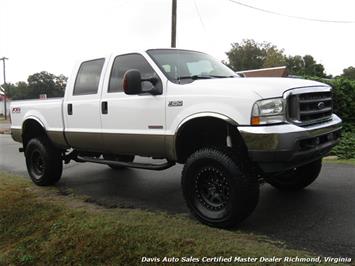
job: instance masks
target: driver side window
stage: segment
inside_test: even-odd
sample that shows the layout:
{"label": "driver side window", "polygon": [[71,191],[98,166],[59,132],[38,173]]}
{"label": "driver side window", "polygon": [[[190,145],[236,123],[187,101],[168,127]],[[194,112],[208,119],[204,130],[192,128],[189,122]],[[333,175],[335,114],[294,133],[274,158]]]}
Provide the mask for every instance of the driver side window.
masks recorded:
{"label": "driver side window", "polygon": [[[140,71],[142,79],[147,78],[154,77],[152,76],[159,77],[158,76],[153,69],[143,56],[139,54],[128,54],[122,55],[116,57],[112,66],[108,90],[109,93],[114,92],[123,92],[123,77],[126,71],[131,69],[135,69]],[[148,82],[142,82],[142,86],[143,90],[148,90],[153,85]],[[155,86],[161,86],[161,82],[159,78],[158,78],[158,82]]]}

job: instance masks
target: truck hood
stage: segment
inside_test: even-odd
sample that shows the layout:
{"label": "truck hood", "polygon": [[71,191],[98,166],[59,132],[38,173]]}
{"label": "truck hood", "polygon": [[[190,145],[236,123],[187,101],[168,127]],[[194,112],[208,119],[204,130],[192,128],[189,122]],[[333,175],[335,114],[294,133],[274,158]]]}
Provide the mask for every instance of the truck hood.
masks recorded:
{"label": "truck hood", "polygon": [[230,95],[243,93],[242,90],[244,90],[255,93],[262,98],[282,97],[284,92],[291,89],[301,88],[308,87],[329,87],[328,85],[316,81],[293,78],[255,78],[237,78],[215,79],[197,80],[188,85],[198,88],[199,87],[208,90],[214,90],[216,93],[216,89],[220,88],[221,93],[226,93],[227,90]]}

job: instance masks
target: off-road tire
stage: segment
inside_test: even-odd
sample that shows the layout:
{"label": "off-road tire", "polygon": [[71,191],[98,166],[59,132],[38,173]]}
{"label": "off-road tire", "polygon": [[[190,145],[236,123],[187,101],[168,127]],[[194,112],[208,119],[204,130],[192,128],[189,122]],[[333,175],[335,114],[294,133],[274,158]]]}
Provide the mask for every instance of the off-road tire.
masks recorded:
{"label": "off-road tire", "polygon": [[259,194],[259,184],[256,177],[242,172],[241,161],[230,151],[225,149],[209,148],[203,148],[193,153],[187,160],[182,173],[182,188],[184,197],[188,207],[198,220],[210,226],[222,228],[229,228],[234,227],[249,216],[255,208],[258,202]]}
{"label": "off-road tire", "polygon": [[[135,157],[134,155],[104,155],[104,159],[109,160],[119,161],[124,162],[133,162],[133,161]],[[109,167],[115,170],[119,170],[127,168],[123,166],[111,165],[113,164],[108,164]]]}
{"label": "off-road tire", "polygon": [[41,186],[47,186],[52,185],[56,183],[60,180],[62,174],[63,164],[60,151],[54,147],[46,137],[37,137],[39,138],[34,138],[28,141],[25,150],[26,164],[28,172],[32,180],[36,185]]}
{"label": "off-road tire", "polygon": [[308,164],[288,171],[266,179],[267,182],[276,188],[282,191],[296,191],[301,190],[308,186],[315,181],[315,179],[319,176],[320,170],[321,172],[322,162],[320,158],[319,160],[312,162]]}

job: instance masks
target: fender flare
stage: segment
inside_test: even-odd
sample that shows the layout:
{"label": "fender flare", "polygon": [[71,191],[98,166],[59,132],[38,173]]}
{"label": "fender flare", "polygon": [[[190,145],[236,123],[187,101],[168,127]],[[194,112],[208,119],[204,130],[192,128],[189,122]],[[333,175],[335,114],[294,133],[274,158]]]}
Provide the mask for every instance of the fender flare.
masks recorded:
{"label": "fender flare", "polygon": [[37,117],[32,115],[29,116],[24,118],[24,120],[23,120],[21,128],[23,132],[24,125],[27,121],[31,120],[35,120],[46,132],[46,127],[45,127],[43,122]]}
{"label": "fender flare", "polygon": [[211,117],[220,119],[225,121],[234,126],[238,126],[239,125],[236,121],[229,117],[225,115],[215,112],[199,112],[186,117],[180,122],[175,131],[175,137],[176,137],[180,129],[189,121],[196,118]]}

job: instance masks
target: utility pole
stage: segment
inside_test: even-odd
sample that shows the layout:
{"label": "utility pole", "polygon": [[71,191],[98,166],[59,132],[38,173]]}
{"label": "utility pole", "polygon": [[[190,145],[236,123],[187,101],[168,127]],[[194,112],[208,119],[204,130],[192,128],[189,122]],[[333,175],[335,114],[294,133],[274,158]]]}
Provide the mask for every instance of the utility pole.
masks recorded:
{"label": "utility pole", "polygon": [[176,13],[177,9],[177,0],[172,0],[172,21],[171,38],[171,47],[174,48],[176,47],[176,25],[177,17]]}
{"label": "utility pole", "polygon": [[[6,104],[7,98],[6,93],[6,89],[4,89],[4,116],[6,121],[7,119],[7,102]],[[6,87],[6,79],[5,60],[9,60],[7,59],[9,58],[3,57],[1,58],[0,58],[3,62],[3,74],[4,84]]]}

